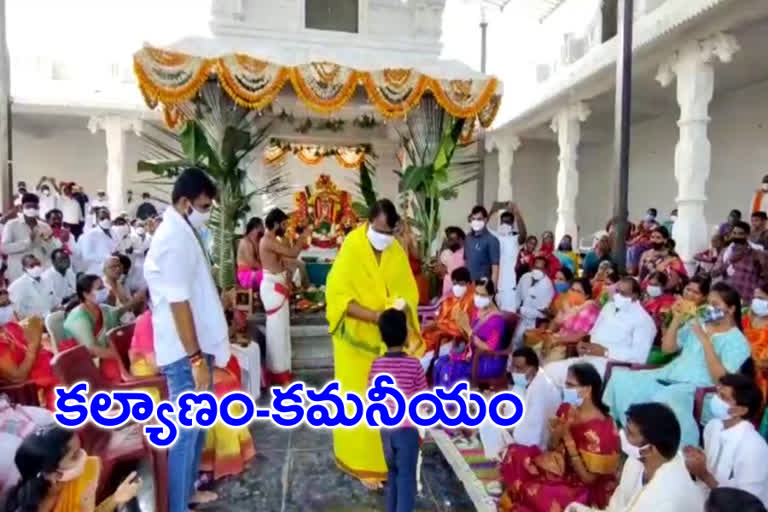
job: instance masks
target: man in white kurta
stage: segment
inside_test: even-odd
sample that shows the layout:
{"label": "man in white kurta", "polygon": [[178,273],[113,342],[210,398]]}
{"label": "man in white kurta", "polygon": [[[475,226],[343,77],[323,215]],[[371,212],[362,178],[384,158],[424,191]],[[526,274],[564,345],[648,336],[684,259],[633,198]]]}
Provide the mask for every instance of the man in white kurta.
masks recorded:
{"label": "man in white kurta", "polygon": [[63,305],[64,301],[72,297],[76,294],[76,276],[71,267],[71,259],[63,249],[57,249],[53,251],[52,260],[52,266],[47,269],[43,272],[42,278],[54,292],[55,301],[57,306]]}
{"label": "man in white kurta", "polygon": [[56,302],[54,293],[48,282],[42,279],[43,270],[39,260],[32,254],[25,256],[23,261],[24,271],[22,275],[12,282],[8,289],[10,299],[20,320],[32,317],[45,318],[55,307],[60,306]]}
{"label": "man in white kurta", "polygon": [[39,202],[35,194],[25,194],[22,198],[22,214],[6,223],[2,233],[2,250],[8,256],[6,277],[10,283],[23,274],[22,259],[26,254],[34,254],[45,269],[50,265],[51,252],[62,245],[60,241],[54,237],[51,229],[46,223],[39,219]]}
{"label": "man in white kurta", "polygon": [[522,344],[524,335],[527,330],[535,328],[537,320],[545,317],[555,294],[553,283],[545,272],[548,261],[542,257],[537,257],[534,261],[534,267],[532,271],[524,275],[520,280],[518,290],[521,303],[519,312],[520,318],[513,339],[514,346],[519,348]]}
{"label": "man in white kurta", "polygon": [[[622,449],[627,456],[618,486],[614,492],[606,509],[607,512],[697,512],[702,511],[704,500],[687,470],[683,456],[678,452],[681,435],[680,427],[672,411],[664,405],[657,403],[635,404],[630,410],[626,429],[621,432]],[[597,512],[602,509],[593,508],[579,504],[570,504],[564,511],[569,512]]]}
{"label": "man in white kurta", "polygon": [[685,447],[685,452],[688,469],[697,479],[704,497],[708,496],[710,490],[719,487],[727,487],[739,489],[754,495],[768,508],[768,445],[748,418],[754,417],[761,408],[762,402],[762,394],[751,379],[740,374],[731,374],[723,377],[719,383],[717,396],[713,397],[710,408],[716,419],[711,420],[706,426],[703,433],[704,451],[694,447]]}
{"label": "man in white kurta", "polygon": [[516,268],[520,246],[524,242],[527,235],[526,225],[521,212],[516,204],[511,203],[506,211],[501,213],[499,229],[491,232],[498,238],[500,248],[499,275],[497,299],[498,307],[505,312],[516,313],[519,306],[520,299],[518,294]]}
{"label": "man in white kurta", "polygon": [[79,270],[87,274],[101,275],[106,260],[118,250],[118,240],[116,240],[111,230],[112,226],[109,212],[105,209],[101,209],[98,213],[99,217],[98,226],[85,232],[78,241],[78,246],[82,268]]}

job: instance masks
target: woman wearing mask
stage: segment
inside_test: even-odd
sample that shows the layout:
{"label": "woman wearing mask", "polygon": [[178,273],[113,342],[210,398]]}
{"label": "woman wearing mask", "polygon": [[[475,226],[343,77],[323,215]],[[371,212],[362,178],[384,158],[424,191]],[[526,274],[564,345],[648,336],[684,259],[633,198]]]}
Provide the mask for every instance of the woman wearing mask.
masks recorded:
{"label": "woman wearing mask", "polygon": [[538,238],[532,235],[527,237],[525,243],[519,252],[516,268],[516,275],[521,276],[528,272],[532,269],[538,243]]}
{"label": "woman wearing mask", "polygon": [[[475,282],[474,291],[474,299],[475,311],[473,317],[461,312],[456,315],[456,322],[469,343],[454,344],[452,353],[441,357],[435,364],[435,385],[451,388],[456,382],[469,380],[471,375],[471,367],[474,354],[477,350],[484,351],[495,351],[504,349],[501,345],[504,335],[505,321],[503,316],[492,299],[495,294],[495,288],[491,280],[484,278]],[[479,378],[490,378],[503,374],[506,370],[507,362],[506,358],[489,357],[480,359],[478,373]]]}
{"label": "woman wearing mask", "polygon": [[554,243],[554,234],[550,231],[545,231],[542,235],[542,242],[538,256],[544,257],[547,261],[546,273],[550,278],[554,279],[555,275],[561,266],[559,259],[555,256],[554,252],[555,248]]}
{"label": "woman wearing mask", "polygon": [[563,510],[572,502],[603,508],[607,505],[616,485],[616,473],[619,461],[620,439],[614,423],[601,399],[602,381],[596,369],[588,363],[578,363],[569,368],[563,395],[563,402],[550,422],[549,451],[542,451],[539,447],[513,444],[508,447],[501,468],[501,473],[506,489],[498,510],[506,512],[523,510],[533,512],[549,512],[553,510]]}
{"label": "woman wearing mask", "polygon": [[544,344],[543,348],[546,362],[550,362],[565,359],[568,345],[572,345],[582,340],[592,329],[599,315],[601,309],[598,303],[592,299],[592,288],[588,279],[582,278],[573,282],[568,293],[563,295],[564,299],[561,311],[550,324],[550,329],[543,338]]}
{"label": "woman wearing mask", "polygon": [[109,346],[106,333],[119,325],[119,319],[126,310],[122,308],[114,308],[105,304],[109,291],[98,276],[92,275],[85,275],[78,278],[76,291],[77,299],[68,306],[66,318],[63,327],[67,339],[60,343],[59,350],[64,350],[79,345],[85,345],[92,356],[99,358],[99,364],[102,375],[110,381],[120,381],[120,371],[118,361],[119,356]]}
{"label": "woman wearing mask", "polygon": [[567,295],[573,281],[574,277],[571,271],[566,267],[562,267],[554,274],[553,284],[555,291],[555,297],[551,307],[553,316],[557,316],[564,309],[564,303],[567,299]]}
{"label": "woman wearing mask", "polygon": [[750,347],[742,331],[741,300],[737,292],[725,283],[721,282],[714,285],[708,297],[708,304],[703,320],[696,316],[691,318],[682,310],[676,309],[670,325],[662,338],[661,350],[665,353],[679,353],[676,358],[663,367],[651,370],[614,372],[607,384],[604,399],[611,409],[611,413],[621,424],[625,424],[625,413],[631,404],[646,402],[661,402],[669,406],[675,414],[682,429],[682,445],[699,446],[699,428],[693,416],[694,395],[697,387],[712,387],[725,373],[737,373],[750,356]]}
{"label": "woman wearing mask", "polygon": [[[17,323],[13,306],[10,302],[7,290],[0,290],[0,384],[16,384],[26,382],[33,382],[41,389],[42,397],[49,408],[53,409],[55,402],[54,389],[58,384],[51,366],[53,354],[41,346],[42,325],[31,325],[26,330]],[[40,319],[29,319],[28,323],[41,323]]]}
{"label": "woman wearing mask", "polygon": [[768,400],[768,284],[756,289],[751,303],[749,312],[744,316],[742,323],[744,334],[751,347],[751,353],[756,369],[756,382],[763,395],[764,400]]}
{"label": "woman wearing mask", "polygon": [[572,274],[576,275],[578,270],[580,267],[580,256],[578,252],[573,249],[573,244],[572,237],[566,234],[562,238],[557,248],[555,255],[560,262],[561,266],[569,269]]}
{"label": "woman wearing mask", "polygon": [[101,467],[100,458],[89,456],[81,447],[80,441],[74,431],[65,429],[56,425],[51,425],[40,429],[26,437],[16,452],[15,461],[21,477],[19,483],[10,490],[5,507],[5,511],[72,512],[111,512],[124,505],[134,498],[141,487],[141,481],[133,471],[117,488],[115,493],[96,506],[95,500]]}
{"label": "woman wearing mask", "polygon": [[444,272],[442,297],[445,298],[451,295],[453,285],[452,274],[457,268],[464,267],[464,245],[466,236],[463,230],[455,226],[450,226],[445,229],[446,243],[445,241],[446,248],[440,253],[439,260],[443,268],[441,270]]}
{"label": "woman wearing mask", "polygon": [[645,290],[645,298],[643,305],[646,310],[651,316],[656,324],[659,335],[663,330],[664,318],[678,298],[668,289],[669,280],[667,274],[658,270],[648,275],[644,284]]}
{"label": "woman wearing mask", "polygon": [[610,238],[606,235],[599,238],[595,244],[594,248],[588,252],[584,259],[583,266],[584,275],[592,280],[597,275],[601,264],[606,261],[610,262],[611,244]]}
{"label": "woman wearing mask", "polygon": [[637,275],[639,269],[641,256],[652,246],[650,240],[652,231],[658,227],[658,223],[656,222],[657,212],[655,208],[650,208],[647,212],[645,218],[639,223],[637,227],[632,233],[631,238],[627,243],[627,264],[628,270],[631,275]]}
{"label": "woman wearing mask", "polygon": [[650,233],[650,244],[651,248],[644,253],[641,258],[639,270],[639,278],[643,284],[653,272],[662,272],[666,274],[668,278],[668,289],[679,292],[683,282],[687,279],[687,272],[683,263],[679,257],[673,250],[673,242],[670,237],[669,232],[663,227],[657,227]]}

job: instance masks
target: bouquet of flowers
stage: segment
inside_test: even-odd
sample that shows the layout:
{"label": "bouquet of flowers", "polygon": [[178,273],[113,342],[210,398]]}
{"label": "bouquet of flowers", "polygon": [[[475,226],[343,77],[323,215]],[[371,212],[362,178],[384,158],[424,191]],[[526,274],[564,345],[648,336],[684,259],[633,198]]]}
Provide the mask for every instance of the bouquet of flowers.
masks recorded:
{"label": "bouquet of flowers", "polygon": [[706,305],[698,306],[694,303],[680,297],[671,307],[670,309],[663,312],[662,315],[663,324],[665,328],[669,327],[676,312],[681,312],[683,323],[687,323],[691,319],[696,318],[703,320],[706,310]]}

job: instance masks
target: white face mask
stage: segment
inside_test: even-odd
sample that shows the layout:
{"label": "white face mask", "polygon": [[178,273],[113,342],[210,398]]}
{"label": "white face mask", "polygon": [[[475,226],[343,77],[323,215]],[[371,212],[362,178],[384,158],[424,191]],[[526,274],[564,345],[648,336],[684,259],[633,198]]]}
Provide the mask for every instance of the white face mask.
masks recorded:
{"label": "white face mask", "polygon": [[501,224],[498,231],[500,235],[505,236],[509,236],[512,232],[512,228],[513,227],[508,224]]}
{"label": "white face mask", "polygon": [[93,299],[96,304],[101,304],[105,302],[108,298],[109,294],[109,290],[106,288],[102,288],[93,292]]}
{"label": "white face mask", "polygon": [[42,267],[40,266],[35,266],[27,269],[26,272],[33,278],[38,279],[42,275],[43,271]]}
{"label": "white face mask", "polygon": [[622,310],[624,309],[632,303],[632,299],[624,296],[619,293],[614,293],[613,298],[613,302],[617,309]]}
{"label": "white face mask", "polygon": [[36,208],[24,208],[23,211],[23,215],[28,218],[37,218],[39,214],[39,210]]}
{"label": "white face mask", "polygon": [[42,193],[45,196],[50,196],[51,193],[50,190],[46,189],[47,190],[43,190]]}
{"label": "white face mask", "polygon": [[544,273],[542,270],[538,269],[534,269],[531,273],[534,280],[540,280],[544,278]]}
{"label": "white face mask", "polygon": [[0,308],[0,325],[4,325],[13,321],[15,312],[13,307],[10,303],[9,305]]}
{"label": "white face mask", "polygon": [[764,192],[768,192],[768,183],[763,183],[761,186],[761,188]]}
{"label": "white face mask", "polygon": [[389,234],[381,233],[373,229],[371,225],[368,226],[367,236],[372,247],[376,250],[380,252],[384,251],[392,244],[394,240],[394,236]]}
{"label": "white face mask", "polygon": [[768,300],[757,298],[753,298],[751,304],[751,311],[756,315],[761,317],[768,316]]}
{"label": "white face mask", "polygon": [[87,459],[87,453],[81,448],[78,453],[75,463],[70,467],[64,470],[59,469],[59,481],[64,482],[73,481],[82,475],[84,471]]}
{"label": "white face mask", "polygon": [[481,220],[472,220],[470,223],[472,230],[476,232],[479,232],[483,230],[485,226],[485,221]]}
{"label": "white face mask", "polygon": [[656,285],[649,285],[646,290],[649,297],[654,298],[658,297],[662,295],[663,291],[661,287]]}
{"label": "white face mask", "polygon": [[713,416],[718,419],[725,420],[731,419],[731,415],[729,412],[731,406],[726,402],[718,395],[716,395],[711,399],[710,406],[710,410]]}
{"label": "white face mask", "polygon": [[188,213],[187,218],[189,222],[195,229],[199,229],[203,227],[208,221],[210,217],[211,213],[211,209],[205,212],[200,212],[195,208],[191,206],[191,211]]}
{"label": "white face mask", "polygon": [[487,308],[490,304],[491,302],[491,298],[487,296],[483,296],[475,295],[474,298],[474,302],[475,306],[479,309],[483,309]]}
{"label": "white face mask", "polygon": [[459,298],[463,297],[466,293],[467,289],[467,286],[454,284],[452,288],[452,291],[455,297]]}
{"label": "white face mask", "polygon": [[641,460],[642,456],[640,452],[648,446],[647,444],[640,447],[634,445],[629,442],[627,438],[626,433],[623,428],[620,432],[620,438],[622,451],[630,458],[637,460]]}
{"label": "white face mask", "polygon": [[141,236],[145,234],[145,232],[146,232],[144,227],[137,227],[136,230],[135,229],[137,235]]}
{"label": "white face mask", "polygon": [[678,217],[676,215],[672,215],[670,218],[670,219],[672,223],[676,222]]}
{"label": "white face mask", "polygon": [[112,223],[111,220],[107,219],[103,219],[98,222],[98,224],[101,229],[108,230],[112,227]]}
{"label": "white face mask", "polygon": [[130,230],[129,226],[125,225],[118,225],[112,227],[112,233],[114,234],[116,238],[121,239],[128,235]]}

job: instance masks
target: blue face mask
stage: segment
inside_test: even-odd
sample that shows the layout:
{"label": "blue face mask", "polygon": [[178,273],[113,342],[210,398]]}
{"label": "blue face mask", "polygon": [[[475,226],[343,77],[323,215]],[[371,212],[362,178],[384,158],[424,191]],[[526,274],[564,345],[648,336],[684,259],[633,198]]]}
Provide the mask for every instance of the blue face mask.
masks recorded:
{"label": "blue face mask", "polygon": [[564,293],[568,291],[570,287],[568,283],[555,283],[555,288],[558,293]]}
{"label": "blue face mask", "polygon": [[524,389],[528,387],[528,380],[526,374],[518,372],[512,372],[512,376],[515,386],[520,387]]}
{"label": "blue face mask", "polygon": [[578,388],[565,388],[563,391],[563,401],[573,406],[581,406],[584,400],[583,398],[579,396],[578,392]]}
{"label": "blue face mask", "polygon": [[707,305],[703,318],[704,323],[715,323],[721,321],[725,317],[726,313],[722,309],[715,307],[711,305]]}

